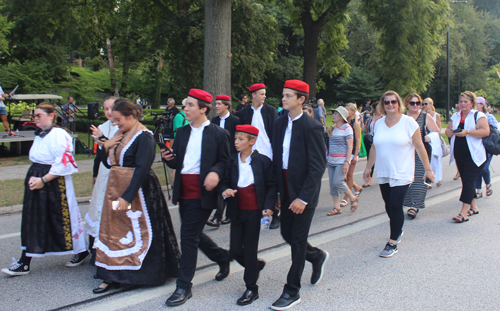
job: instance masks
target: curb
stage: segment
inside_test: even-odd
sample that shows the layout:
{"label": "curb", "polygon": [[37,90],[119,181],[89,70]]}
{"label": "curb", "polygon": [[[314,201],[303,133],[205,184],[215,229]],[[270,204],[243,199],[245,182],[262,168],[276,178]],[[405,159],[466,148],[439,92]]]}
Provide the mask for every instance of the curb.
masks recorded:
{"label": "curb", "polygon": [[[23,205],[21,204],[17,205],[3,207],[0,207],[0,215],[10,214],[17,213],[21,212],[22,210]],[[90,201],[91,197],[92,196],[88,196],[84,197],[78,197],[77,200],[78,203],[87,203]],[[162,190],[165,191],[169,190],[168,189],[167,186],[162,186]]]}

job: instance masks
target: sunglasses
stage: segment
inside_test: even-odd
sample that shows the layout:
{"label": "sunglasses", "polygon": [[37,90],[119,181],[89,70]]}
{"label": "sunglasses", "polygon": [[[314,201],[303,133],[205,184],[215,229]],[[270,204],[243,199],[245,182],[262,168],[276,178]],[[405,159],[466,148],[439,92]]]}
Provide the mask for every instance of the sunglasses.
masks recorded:
{"label": "sunglasses", "polygon": [[429,103],[425,102],[424,101],[423,105],[429,105]]}
{"label": "sunglasses", "polygon": [[411,106],[416,106],[414,105],[420,106],[421,104],[421,102],[419,101],[416,102],[412,101],[409,103]]}
{"label": "sunglasses", "polygon": [[392,100],[390,101],[384,101],[385,106],[386,105],[391,105],[389,104],[396,105],[398,103],[397,100]]}

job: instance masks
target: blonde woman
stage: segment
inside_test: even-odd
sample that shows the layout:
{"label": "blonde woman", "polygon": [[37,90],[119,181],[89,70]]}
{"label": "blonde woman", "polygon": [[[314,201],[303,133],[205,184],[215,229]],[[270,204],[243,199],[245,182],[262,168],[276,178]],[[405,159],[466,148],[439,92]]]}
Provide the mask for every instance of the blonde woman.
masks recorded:
{"label": "blonde woman", "polygon": [[[441,118],[440,114],[435,111],[434,103],[431,97],[427,97],[429,98],[424,99],[422,103],[422,111],[426,113],[431,116],[434,121],[439,129],[438,133],[440,136],[442,127],[441,122]],[[431,166],[436,178],[436,186],[439,187],[442,185],[442,153],[438,152],[434,152],[433,150],[431,158]],[[430,189],[433,187],[431,186],[428,188]]]}
{"label": "blonde woman", "polygon": [[482,112],[475,110],[477,103],[476,94],[467,90],[461,94],[459,104],[460,111],[452,115],[451,120],[445,132],[448,137],[451,137],[450,144],[450,163],[456,160],[456,164],[461,177],[462,185],[462,192],[460,198],[462,205],[461,211],[452,219],[459,224],[468,221],[470,216],[480,213],[476,204],[476,197],[475,186],[476,180],[487,161],[487,156],[486,151],[482,142],[482,138],[488,136],[490,131],[486,115]]}
{"label": "blonde woman", "polygon": [[377,171],[377,177],[382,196],[385,203],[385,208],[390,220],[390,239],[380,254],[381,257],[390,257],[398,252],[397,245],[401,240],[404,218],[403,203],[410,184],[414,181],[415,163],[415,149],[422,162],[425,170],[424,179],[434,180],[434,175],[431,169],[426,150],[423,143],[418,123],[412,118],[403,114],[405,108],[399,94],[393,91],[388,91],[381,98],[377,108],[385,116],[375,123],[373,144],[370,152],[370,156],[363,175],[365,182],[369,180],[372,167],[376,163]]}

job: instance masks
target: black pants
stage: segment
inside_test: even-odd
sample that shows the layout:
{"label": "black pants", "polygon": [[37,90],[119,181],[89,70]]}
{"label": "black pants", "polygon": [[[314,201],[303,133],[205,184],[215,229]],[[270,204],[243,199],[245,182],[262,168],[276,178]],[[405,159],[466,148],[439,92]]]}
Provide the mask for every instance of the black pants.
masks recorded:
{"label": "black pants", "polygon": [[[371,147],[372,147],[372,142],[370,142],[367,138],[366,140],[366,135],[363,136],[366,152],[367,150],[367,160],[369,160]],[[373,177],[374,170],[375,168],[375,164],[372,168],[370,175],[370,177]]]}
{"label": "black pants", "polygon": [[384,184],[379,185],[382,196],[385,203],[385,207],[387,215],[390,219],[390,239],[396,241],[401,234],[404,222],[403,202],[410,185],[390,187],[388,183]]}
{"label": "black pants", "polygon": [[460,157],[455,158],[458,170],[460,174],[462,185],[462,190],[460,198],[460,201],[466,204],[471,204],[472,200],[476,197],[476,180],[486,164],[486,160],[482,165],[478,167],[472,159],[471,157]]}
{"label": "black pants", "polygon": [[192,288],[192,282],[196,268],[198,251],[198,247],[202,250],[209,259],[218,263],[230,260],[229,252],[219,247],[206,235],[202,231],[212,211],[212,210],[202,208],[200,199],[188,199],[184,200],[179,200],[179,209],[181,220],[181,255],[179,276],[177,280],[177,286],[187,290]]}
{"label": "black pants", "polygon": [[231,256],[241,265],[245,267],[244,276],[245,285],[248,290],[258,291],[257,281],[259,273],[258,266],[258,257],[257,257],[260,228],[261,212],[258,210],[244,211],[246,210],[237,210],[235,219],[231,219],[230,252]]}
{"label": "black pants", "polygon": [[[218,203],[218,207],[214,215],[214,218],[220,221],[221,221],[225,210],[227,205],[227,201],[222,198],[222,196],[219,196]],[[227,214],[226,217],[227,219]]]}
{"label": "black pants", "polygon": [[301,279],[305,264],[305,260],[310,262],[314,262],[322,252],[320,249],[311,246],[307,241],[311,224],[315,210],[314,208],[306,208],[302,214],[295,214],[288,208],[290,204],[290,198],[286,196],[281,205],[281,213],[280,217],[281,221],[281,233],[283,238],[291,247],[292,263],[287,276],[287,283],[285,284],[283,292],[293,296],[299,292],[301,285]]}

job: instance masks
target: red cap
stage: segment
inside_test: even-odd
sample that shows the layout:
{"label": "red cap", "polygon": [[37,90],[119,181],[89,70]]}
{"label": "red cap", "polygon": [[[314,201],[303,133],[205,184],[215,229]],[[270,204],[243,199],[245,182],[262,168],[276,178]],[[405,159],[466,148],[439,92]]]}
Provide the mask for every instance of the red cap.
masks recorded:
{"label": "red cap", "polygon": [[236,128],[236,132],[241,132],[246,133],[252,135],[258,136],[259,130],[254,126],[250,125],[246,124],[248,125],[237,125]]}
{"label": "red cap", "polygon": [[213,98],[213,96],[207,92],[203,90],[199,89],[193,89],[195,88],[189,90],[188,96],[190,96],[198,100],[205,101],[203,102],[211,103]]}
{"label": "red cap", "polygon": [[231,101],[231,100],[230,96],[226,95],[217,95],[216,98],[216,100],[220,100]]}
{"label": "red cap", "polygon": [[262,83],[257,83],[250,86],[249,90],[250,92],[254,92],[261,89],[265,89],[267,87]]}
{"label": "red cap", "polygon": [[306,83],[302,81],[298,80],[287,80],[286,82],[285,80],[284,88],[287,88],[302,92],[309,93],[309,85]]}

